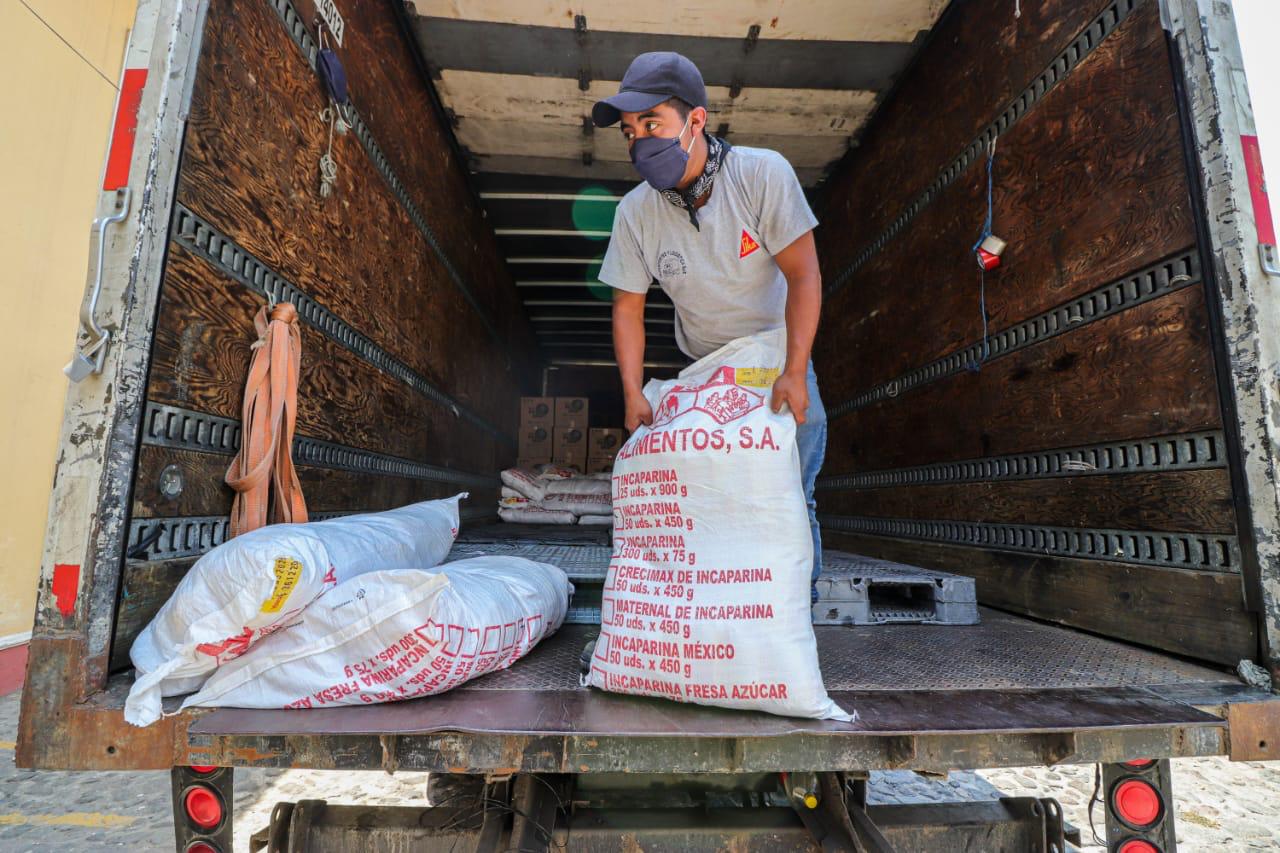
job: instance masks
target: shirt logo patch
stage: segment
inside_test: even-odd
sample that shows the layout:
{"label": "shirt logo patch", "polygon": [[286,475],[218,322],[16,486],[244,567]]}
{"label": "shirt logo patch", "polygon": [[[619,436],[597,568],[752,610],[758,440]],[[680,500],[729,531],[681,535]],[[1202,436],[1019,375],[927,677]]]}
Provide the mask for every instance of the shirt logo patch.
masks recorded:
{"label": "shirt logo patch", "polygon": [[751,237],[747,231],[743,229],[741,234],[740,247],[740,259],[744,258],[751,254],[755,251],[760,248],[758,242]]}
{"label": "shirt logo patch", "polygon": [[679,275],[685,275],[687,271],[687,264],[682,254],[674,250],[665,250],[659,256],[657,265],[660,279],[671,279]]}

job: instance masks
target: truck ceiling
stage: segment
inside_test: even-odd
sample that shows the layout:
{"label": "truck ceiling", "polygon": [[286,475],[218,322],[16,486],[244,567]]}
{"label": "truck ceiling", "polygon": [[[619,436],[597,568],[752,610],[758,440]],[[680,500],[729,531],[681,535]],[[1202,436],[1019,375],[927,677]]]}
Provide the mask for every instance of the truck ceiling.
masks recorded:
{"label": "truck ceiling", "polygon": [[[594,102],[615,92],[632,57],[648,50],[676,50],[692,59],[703,73],[708,92],[708,127],[734,144],[770,148],[787,156],[807,190],[818,186],[845,155],[884,94],[905,67],[946,6],[948,0],[826,0],[794,6],[775,0],[698,0],[673,6],[608,0],[590,0],[573,5],[486,0],[411,0],[406,6],[410,27],[480,191],[481,199],[550,364],[611,363],[609,289],[596,281],[616,202],[637,180],[619,131],[594,128],[589,115]],[[664,366],[685,362],[675,346],[669,302],[656,289],[651,297],[648,362]]]}

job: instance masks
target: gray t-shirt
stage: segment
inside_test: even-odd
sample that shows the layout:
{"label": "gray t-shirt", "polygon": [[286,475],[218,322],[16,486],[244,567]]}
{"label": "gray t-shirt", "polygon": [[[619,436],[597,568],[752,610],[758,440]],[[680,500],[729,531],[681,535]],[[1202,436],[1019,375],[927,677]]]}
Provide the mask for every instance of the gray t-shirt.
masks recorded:
{"label": "gray t-shirt", "polygon": [[818,225],[792,167],[780,153],[766,149],[735,146],[727,153],[707,203],[697,211],[700,229],[694,229],[687,213],[644,182],[633,189],[619,203],[599,279],[614,288],[643,294],[655,278],[676,306],[676,342],[687,355],[699,359],[734,339],[783,326],[788,282],[772,256]]}

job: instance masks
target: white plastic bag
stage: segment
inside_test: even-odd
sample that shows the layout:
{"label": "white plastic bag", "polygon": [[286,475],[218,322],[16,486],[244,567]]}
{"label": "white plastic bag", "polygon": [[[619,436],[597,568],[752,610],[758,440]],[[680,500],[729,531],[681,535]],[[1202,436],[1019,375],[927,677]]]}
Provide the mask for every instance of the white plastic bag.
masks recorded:
{"label": "white plastic bag", "polygon": [[498,515],[504,522],[513,523],[552,524],[575,524],[576,516],[572,513],[564,510],[556,511],[544,509],[538,506],[530,504],[526,506],[499,506]]}
{"label": "white plastic bag", "polygon": [[312,523],[271,525],[240,535],[205,554],[187,573],[166,603],[133,643],[130,654],[138,675],[125,704],[125,720],[135,725],[148,725],[161,717],[161,697],[196,691],[211,671],[246,652],[258,640],[293,623],[301,611],[327,588],[374,569],[429,568],[445,560],[459,528],[459,502],[466,493],[447,499],[423,502],[380,513],[361,514]]}
{"label": "white plastic bag", "polygon": [[476,676],[508,667],[562,624],[573,588],[560,568],[512,556],[486,556],[444,564],[433,570],[374,571],[348,581],[325,593],[303,613],[298,626],[263,641],[253,652],[220,668],[183,707],[310,708],[395,701],[444,692]]}
{"label": "white plastic bag", "polygon": [[537,504],[542,508],[548,510],[562,510],[570,512],[576,515],[604,515],[612,513],[612,500],[608,494],[549,494]]}
{"label": "white plastic bag", "polygon": [[793,716],[852,721],[828,696],[819,669],[810,606],[812,544],[791,412],[774,413],[769,406],[772,385],[785,361],[785,329],[736,340],[685,369],[675,380],[649,382],[644,392],[654,411],[653,425],[639,428],[620,450],[614,468],[614,549],[602,600],[602,625],[587,682],[604,690]]}

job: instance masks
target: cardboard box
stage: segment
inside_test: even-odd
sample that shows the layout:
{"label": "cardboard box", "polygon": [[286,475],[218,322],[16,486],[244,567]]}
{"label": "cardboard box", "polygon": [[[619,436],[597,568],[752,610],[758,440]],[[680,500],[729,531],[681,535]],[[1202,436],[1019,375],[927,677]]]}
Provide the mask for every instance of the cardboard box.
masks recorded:
{"label": "cardboard box", "polygon": [[522,424],[518,437],[518,458],[541,458],[545,461],[549,461],[553,454],[554,448],[554,428],[549,424]]}
{"label": "cardboard box", "polygon": [[555,397],[522,397],[520,405],[520,416],[519,421],[522,426],[539,424],[549,426],[554,425],[555,411]]}
{"label": "cardboard box", "polygon": [[554,431],[552,460],[554,464],[575,468],[580,471],[585,470],[587,459],[587,445],[588,433],[585,427],[570,426],[564,427],[557,426]]}
{"label": "cardboard box", "polygon": [[611,428],[607,429],[599,428],[594,428],[589,430],[588,458],[610,460],[614,458],[626,439],[625,430]]}
{"label": "cardboard box", "polygon": [[564,456],[581,457],[584,461],[587,457],[588,433],[586,427],[571,426],[556,426],[553,432],[552,451],[553,458]]}
{"label": "cardboard box", "polygon": [[585,473],[588,460],[581,456],[569,455],[552,457],[552,464],[559,467],[570,468],[581,473]]}
{"label": "cardboard box", "polygon": [[556,397],[555,402],[555,409],[554,422],[557,427],[578,427],[585,431],[589,425],[589,408],[588,399],[584,397]]}
{"label": "cardboard box", "polygon": [[615,460],[611,459],[588,458],[585,473],[589,474],[605,472],[612,472]]}

